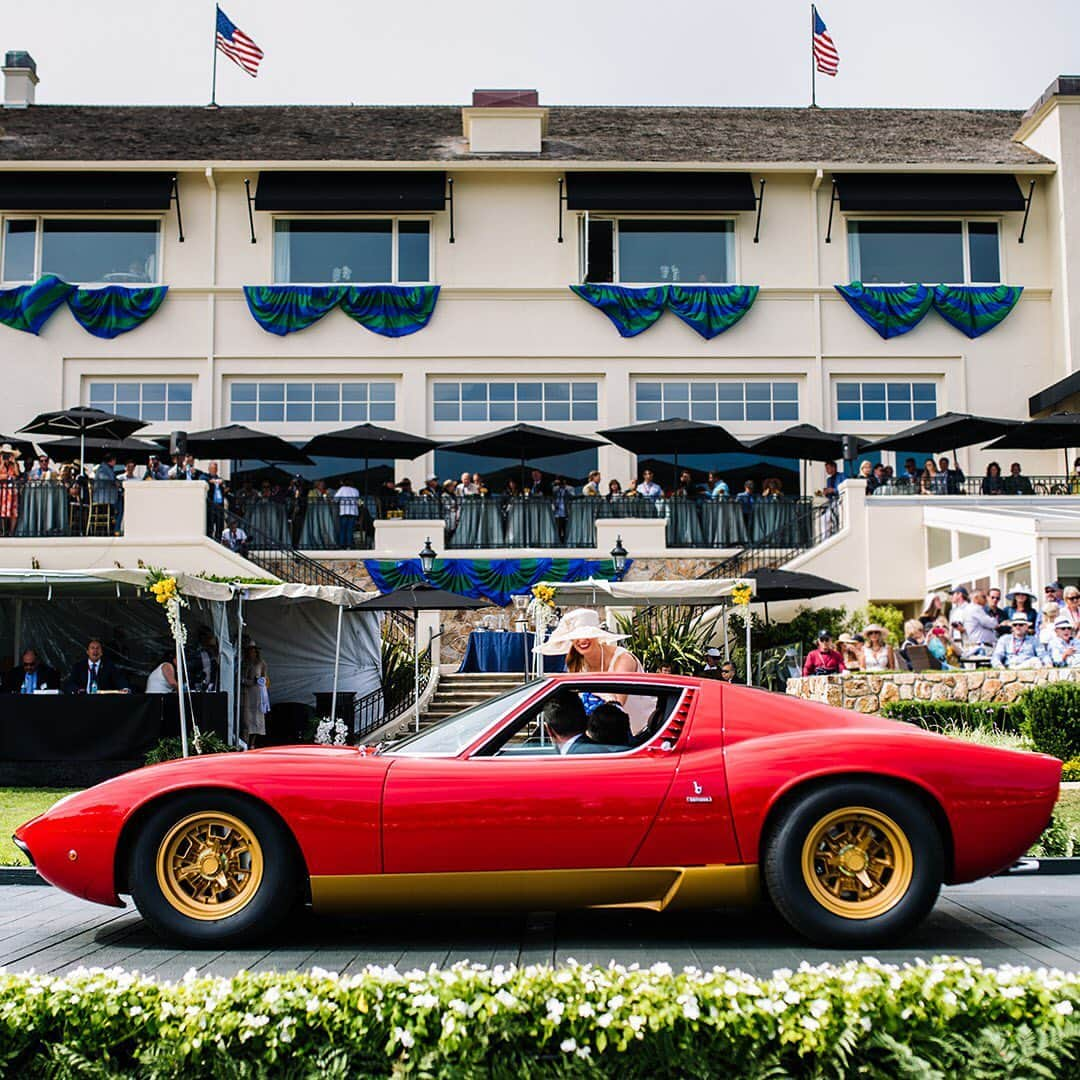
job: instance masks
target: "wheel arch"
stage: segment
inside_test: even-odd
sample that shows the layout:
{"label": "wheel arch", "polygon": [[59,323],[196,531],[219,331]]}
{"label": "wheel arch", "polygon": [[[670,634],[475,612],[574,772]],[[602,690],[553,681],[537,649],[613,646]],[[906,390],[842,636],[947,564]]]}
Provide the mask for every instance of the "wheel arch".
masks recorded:
{"label": "wheel arch", "polygon": [[303,873],[305,892],[309,889],[309,872],[303,851],[291,827],[279,812],[267,801],[249,792],[226,786],[210,785],[198,785],[171,789],[152,796],[136,808],[124,822],[116,845],[113,873],[117,894],[129,892],[128,872],[131,854],[141,825],[154,813],[169,802],[194,795],[227,795],[247,801],[270,813],[278,822],[291,843],[294,855]]}
{"label": "wheel arch", "polygon": [[808,795],[836,784],[852,782],[865,782],[887,787],[915,797],[930,814],[937,827],[942,844],[945,862],[945,881],[951,880],[955,864],[954,840],[948,816],[940,802],[930,791],[915,782],[894,776],[856,770],[824,774],[801,780],[783,791],[773,802],[767,812],[760,831],[758,843],[758,863],[762,864],[766,847],[772,832],[788,808]]}

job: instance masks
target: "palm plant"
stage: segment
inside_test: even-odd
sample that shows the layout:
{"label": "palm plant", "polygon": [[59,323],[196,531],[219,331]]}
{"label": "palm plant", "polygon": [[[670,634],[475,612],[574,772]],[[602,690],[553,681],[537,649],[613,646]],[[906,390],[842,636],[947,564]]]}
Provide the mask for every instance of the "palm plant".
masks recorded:
{"label": "palm plant", "polygon": [[637,619],[630,615],[615,615],[619,632],[628,635],[623,645],[641,660],[646,670],[655,672],[662,665],[670,665],[674,671],[690,673],[704,667],[705,652],[712,638],[717,616],[704,617],[700,609],[681,607],[656,607]]}

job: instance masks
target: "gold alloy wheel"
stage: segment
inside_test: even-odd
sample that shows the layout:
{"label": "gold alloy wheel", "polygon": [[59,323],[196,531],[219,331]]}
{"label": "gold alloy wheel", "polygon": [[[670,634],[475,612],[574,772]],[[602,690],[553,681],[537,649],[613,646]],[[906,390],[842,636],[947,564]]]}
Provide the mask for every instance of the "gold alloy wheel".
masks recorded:
{"label": "gold alloy wheel", "polygon": [[171,828],[159,846],[156,863],[157,880],[162,893],[171,906],[185,916],[202,921],[216,921],[235,913],[248,904],[257,892],[262,879],[264,864],[262,849],[252,829],[233,815],[216,811],[203,811],[186,817]]}
{"label": "gold alloy wheel", "polygon": [[882,915],[894,907],[906,893],[913,877],[914,861],[911,846],[903,830],[887,815],[875,809],[853,806],[832,811],[818,821],[808,834],[802,850],[802,872],[805,883],[813,898],[830,913],[849,919],[867,919]]}

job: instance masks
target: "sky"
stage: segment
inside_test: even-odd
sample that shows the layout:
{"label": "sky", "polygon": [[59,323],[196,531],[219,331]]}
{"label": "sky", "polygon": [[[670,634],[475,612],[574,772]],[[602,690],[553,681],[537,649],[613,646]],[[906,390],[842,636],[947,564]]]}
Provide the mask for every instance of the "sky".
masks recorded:
{"label": "sky", "polygon": [[[806,105],[809,100],[809,4],[796,0],[684,0],[680,3],[634,0],[612,3],[560,0],[526,4],[515,0],[409,0],[392,4],[355,0],[222,0],[225,11],[267,54],[255,80],[219,55],[218,100],[221,104],[307,103],[424,104],[466,103],[475,87],[536,87],[542,104]],[[823,106],[1028,107],[1057,75],[1080,72],[1080,2],[1073,0],[911,0],[822,0],[818,8],[841,55],[838,77],[818,76],[818,103]],[[0,50],[24,49],[38,61],[40,103],[202,104],[208,101],[214,25],[214,0],[0,0]]]}

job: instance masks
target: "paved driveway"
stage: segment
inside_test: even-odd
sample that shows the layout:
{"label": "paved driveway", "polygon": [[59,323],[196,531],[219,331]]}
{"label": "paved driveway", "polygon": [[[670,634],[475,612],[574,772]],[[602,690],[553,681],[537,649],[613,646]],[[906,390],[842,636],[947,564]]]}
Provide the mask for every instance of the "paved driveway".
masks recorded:
{"label": "paved driveway", "polygon": [[[601,911],[553,915],[544,913],[471,916],[438,914],[356,919],[298,918],[276,941],[252,949],[227,951],[172,949],[147,928],[136,911],[103,908],[42,886],[1,886],[0,891],[0,965],[11,971],[65,972],[79,966],[120,966],[166,979],[179,978],[189,969],[226,976],[242,969],[255,971],[321,968],[341,972],[358,970],[368,963],[397,965],[401,969],[466,961],[494,964],[577,961],[651,964],[662,959],[675,966],[728,966],[762,974],[806,960],[813,963],[858,958],[863,951],[831,951],[808,946],[775,918],[756,913],[700,912],[664,915],[645,912]],[[902,947],[875,951],[882,960],[896,962],[948,953],[981,958],[987,964],[1012,963],[1080,970],[1080,877],[1029,876],[997,879],[946,889],[926,925]]]}

